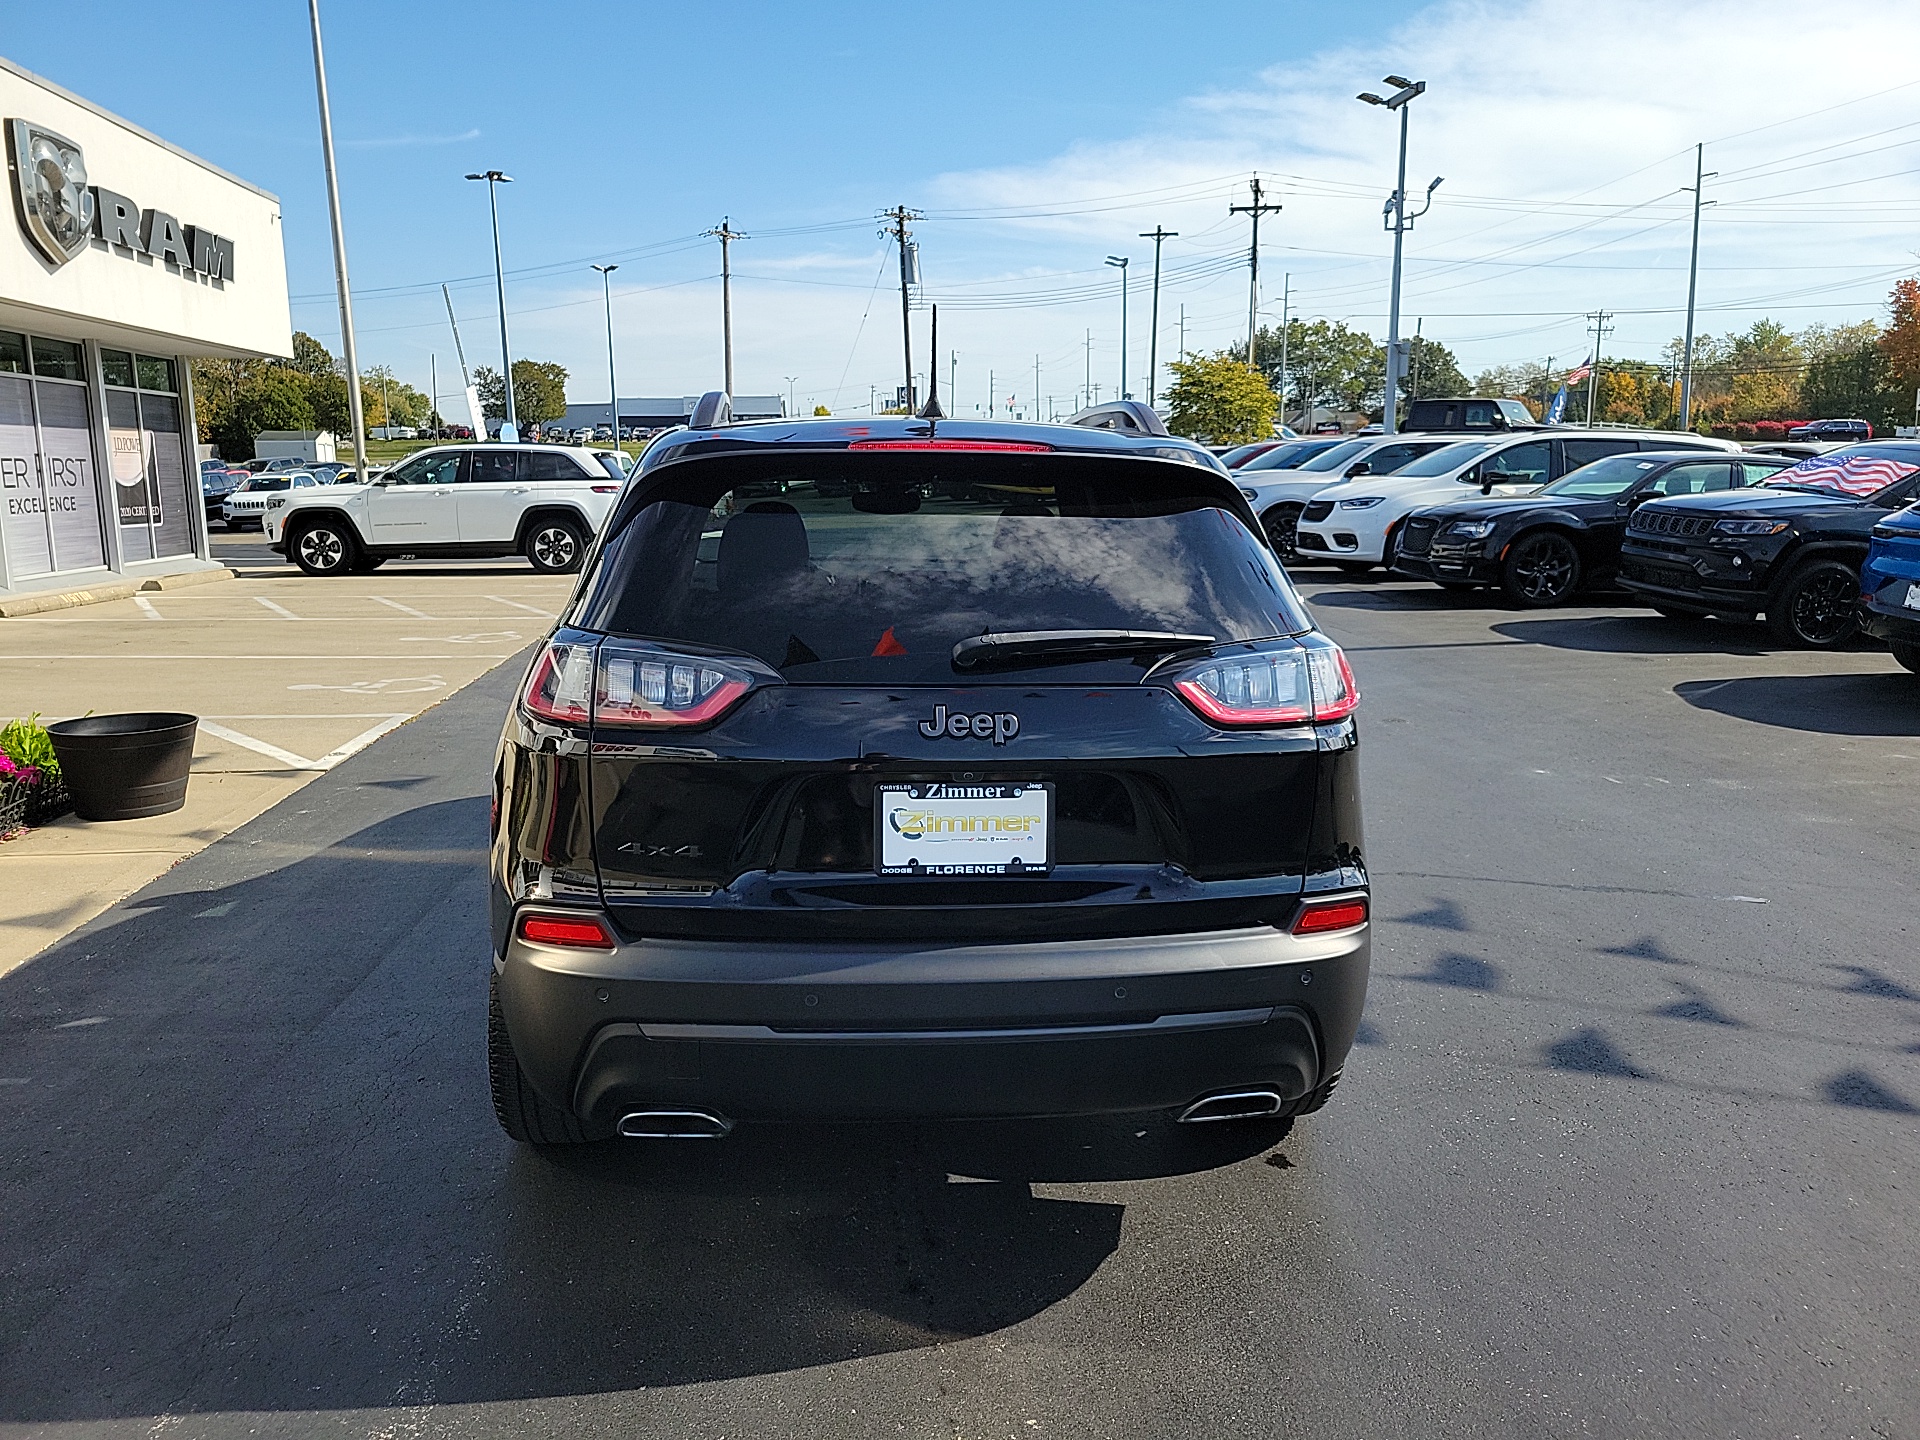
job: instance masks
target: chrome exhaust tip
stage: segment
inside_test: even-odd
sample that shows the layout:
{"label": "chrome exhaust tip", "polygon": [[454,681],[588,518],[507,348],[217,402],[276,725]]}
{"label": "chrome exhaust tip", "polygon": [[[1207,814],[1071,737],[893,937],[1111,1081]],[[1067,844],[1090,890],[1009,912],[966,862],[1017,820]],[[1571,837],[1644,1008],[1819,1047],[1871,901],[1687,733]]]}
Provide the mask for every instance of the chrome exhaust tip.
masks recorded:
{"label": "chrome exhaust tip", "polygon": [[732,1130],[734,1122],[722,1116],[698,1109],[658,1108],[632,1112],[621,1116],[616,1126],[617,1134],[624,1138],[647,1139],[713,1140],[725,1138]]}
{"label": "chrome exhaust tip", "polygon": [[1178,1123],[1186,1124],[1251,1119],[1278,1116],[1285,1103],[1281,1095],[1271,1090],[1247,1090],[1221,1093],[1205,1097],[1190,1104],[1178,1117]]}

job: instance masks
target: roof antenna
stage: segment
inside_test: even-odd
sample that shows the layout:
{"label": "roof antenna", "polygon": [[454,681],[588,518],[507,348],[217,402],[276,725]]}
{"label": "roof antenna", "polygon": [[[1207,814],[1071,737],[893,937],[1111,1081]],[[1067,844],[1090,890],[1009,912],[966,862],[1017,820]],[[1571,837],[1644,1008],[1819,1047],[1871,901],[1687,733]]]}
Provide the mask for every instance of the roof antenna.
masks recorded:
{"label": "roof antenna", "polygon": [[928,398],[916,417],[926,419],[930,422],[929,436],[934,422],[941,418],[946,418],[937,395],[938,347],[938,303],[931,306],[929,388]]}

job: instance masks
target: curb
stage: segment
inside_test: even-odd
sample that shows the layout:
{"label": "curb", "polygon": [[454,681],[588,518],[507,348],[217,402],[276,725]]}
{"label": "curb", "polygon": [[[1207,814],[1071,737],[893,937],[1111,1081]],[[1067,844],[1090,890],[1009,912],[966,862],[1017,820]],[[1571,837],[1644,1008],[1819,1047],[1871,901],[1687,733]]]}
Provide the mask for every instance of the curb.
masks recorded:
{"label": "curb", "polygon": [[16,618],[62,609],[131,598],[139,593],[175,590],[208,583],[236,579],[236,572],[224,567],[148,578],[140,581],[121,581],[79,590],[36,592],[0,599],[0,618]]}

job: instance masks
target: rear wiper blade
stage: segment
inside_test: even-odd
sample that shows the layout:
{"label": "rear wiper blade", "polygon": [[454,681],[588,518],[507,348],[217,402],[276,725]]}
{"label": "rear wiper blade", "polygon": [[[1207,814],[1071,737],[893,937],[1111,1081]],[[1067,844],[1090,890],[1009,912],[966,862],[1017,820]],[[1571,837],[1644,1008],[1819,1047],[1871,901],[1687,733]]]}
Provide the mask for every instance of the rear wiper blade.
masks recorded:
{"label": "rear wiper blade", "polygon": [[1212,635],[1127,630],[1078,629],[1053,631],[991,632],[963,639],[952,648],[952,662],[956,669],[982,668],[998,664],[1045,663],[1049,661],[1114,655],[1159,653],[1219,643]]}

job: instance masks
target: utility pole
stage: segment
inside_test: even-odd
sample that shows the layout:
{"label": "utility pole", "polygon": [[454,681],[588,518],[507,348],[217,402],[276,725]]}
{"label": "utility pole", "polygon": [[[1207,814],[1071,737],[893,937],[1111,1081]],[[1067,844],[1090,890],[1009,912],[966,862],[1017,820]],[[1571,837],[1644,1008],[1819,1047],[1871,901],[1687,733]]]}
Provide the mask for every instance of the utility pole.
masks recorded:
{"label": "utility pole", "polygon": [[1604,338],[1615,328],[1607,322],[1613,319],[1612,312],[1599,311],[1588,313],[1586,317],[1592,324],[1594,343],[1588,381],[1587,424],[1592,425],[1601,353]]}
{"label": "utility pole", "polygon": [[1696,184],[1691,189],[1694,196],[1688,294],[1682,362],[1682,382],[1680,424],[1682,430],[1690,429],[1693,369],[1693,349],[1701,209],[1704,203],[1703,198],[1704,180],[1718,172],[1704,172],[1704,143],[1696,145]]}
{"label": "utility pole", "polygon": [[1285,410],[1289,371],[1290,309],[1290,271],[1283,276],[1282,344],[1279,376],[1280,419],[1282,426],[1286,424]]}
{"label": "utility pole", "polygon": [[1395,234],[1389,321],[1389,333],[1383,403],[1383,434],[1397,434],[1398,385],[1403,358],[1399,336],[1404,233],[1412,228],[1414,221],[1430,209],[1432,196],[1443,178],[1437,176],[1427,187],[1426,202],[1419,212],[1407,212],[1406,173],[1409,103],[1423,93],[1427,85],[1390,74],[1383,83],[1399,87],[1394,95],[1385,98],[1367,91],[1356,97],[1367,104],[1400,111],[1399,156],[1396,188],[1383,209],[1383,224]]}
{"label": "utility pole", "polygon": [[1249,331],[1247,350],[1247,364],[1257,366],[1256,342],[1259,295],[1259,255],[1258,242],[1259,222],[1262,214],[1279,212],[1283,207],[1278,203],[1267,204],[1263,200],[1263,186],[1257,175],[1251,180],[1252,204],[1244,206],[1229,206],[1229,215],[1244,213],[1250,216],[1252,224],[1249,257],[1250,276]]}
{"label": "utility pole", "polygon": [[750,237],[730,229],[730,217],[723,217],[722,225],[703,233],[708,237],[719,239],[722,251],[724,379],[724,387],[730,399],[734,392],[733,343],[731,321],[730,262],[730,242]]}
{"label": "utility pole", "polygon": [[957,351],[950,351],[950,369],[949,400],[958,410],[957,383]]}
{"label": "utility pole", "polygon": [[602,274],[608,351],[610,403],[610,423],[613,433],[613,441],[617,448],[621,439],[618,409],[614,338],[611,313],[610,274],[618,268],[617,264],[593,264],[591,268]]}
{"label": "utility pole", "polygon": [[1183,302],[1180,308],[1180,318],[1179,322],[1180,332],[1180,354],[1183,359],[1186,353],[1185,336],[1186,326],[1185,307]]}
{"label": "utility pole", "polygon": [[1093,384],[1091,376],[1091,333],[1090,328],[1086,332],[1085,348],[1086,352],[1086,405],[1090,406],[1093,402]]}
{"label": "utility pole", "polygon": [[437,387],[437,354],[430,353],[430,388],[431,392],[430,419],[435,439],[439,439],[440,417],[438,409],[439,393]]}
{"label": "utility pole", "polygon": [[334,154],[327,83],[325,74],[318,0],[309,0],[314,62],[323,153],[332,234],[350,420],[356,479],[363,486],[368,480],[364,417],[360,391],[355,334],[352,315],[347,257]]}
{"label": "utility pole", "polygon": [[1041,356],[1036,353],[1035,362],[1035,406],[1033,418],[1036,423],[1040,420],[1041,381]]}
{"label": "utility pole", "polygon": [[1548,355],[1542,377],[1542,390],[1541,395],[1542,413],[1543,417],[1551,403],[1551,395],[1550,390],[1553,356]]}
{"label": "utility pole", "polygon": [[995,379],[993,371],[990,367],[989,374],[987,417],[990,420],[994,418],[996,411]]}
{"label": "utility pole", "polygon": [[1416,320],[1416,332],[1410,354],[1412,369],[1408,391],[1408,399],[1415,399],[1420,397],[1418,368],[1421,348],[1420,344],[1423,321],[1423,317]]}
{"label": "utility pole", "polygon": [[1158,304],[1161,275],[1161,248],[1165,239],[1177,237],[1178,232],[1165,231],[1158,223],[1154,232],[1142,232],[1138,238],[1152,238],[1155,243],[1153,288],[1151,305],[1150,324],[1149,407],[1153,406],[1157,397],[1157,360]]}
{"label": "utility pole", "polygon": [[917,247],[910,247],[909,222],[923,218],[921,213],[899,204],[894,209],[882,212],[881,218],[889,223],[881,229],[882,238],[894,238],[899,249],[900,285],[904,374],[906,389],[906,411],[910,414],[915,412],[910,323],[910,285],[918,280]]}

